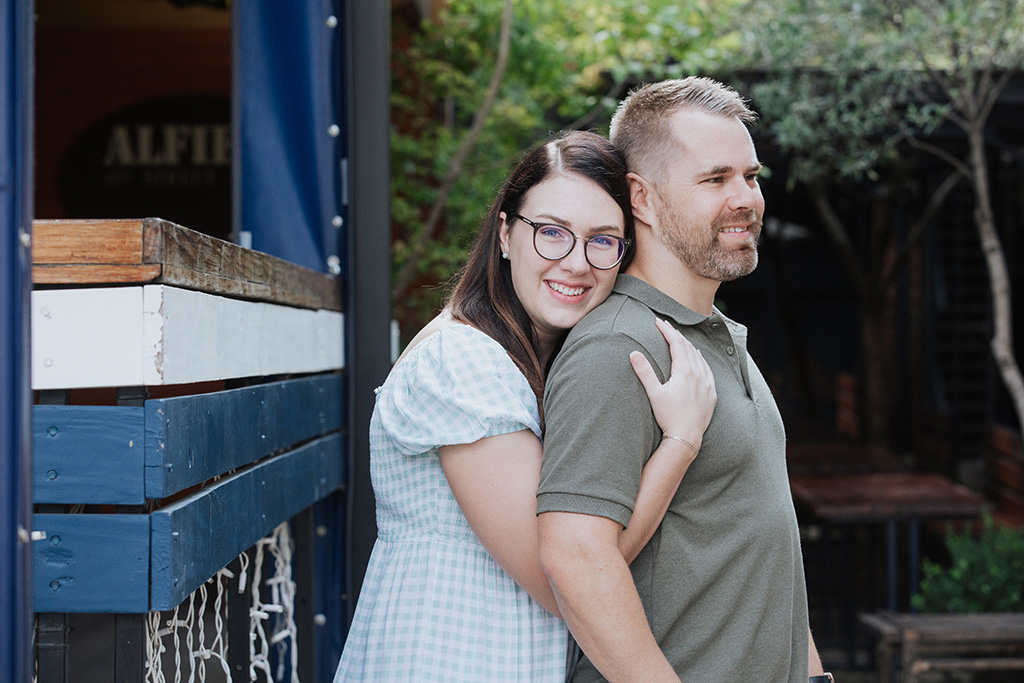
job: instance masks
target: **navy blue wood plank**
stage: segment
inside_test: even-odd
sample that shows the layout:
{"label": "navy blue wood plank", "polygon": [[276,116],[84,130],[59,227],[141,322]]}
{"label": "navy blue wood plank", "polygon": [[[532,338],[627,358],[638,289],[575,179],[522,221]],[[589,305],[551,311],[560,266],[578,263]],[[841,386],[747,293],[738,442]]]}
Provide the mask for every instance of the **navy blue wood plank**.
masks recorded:
{"label": "navy blue wood plank", "polygon": [[38,612],[76,612],[141,613],[149,610],[150,519],[148,515],[124,514],[35,514],[34,529],[47,532],[47,538],[33,544],[34,556],[34,609]]}
{"label": "navy blue wood plank", "polygon": [[151,514],[151,608],[155,610],[172,609],[206,580],[256,541],[305,508],[333,492],[343,483],[345,466],[342,434],[334,433],[230,476]]}
{"label": "navy blue wood plank", "polygon": [[34,410],[34,503],[69,503],[138,505],[144,503],[145,443],[144,409],[140,407],[35,405]]}
{"label": "navy blue wood plank", "polygon": [[341,374],[330,374],[272,383],[210,394],[146,401],[146,498],[162,498],[220,474],[341,428],[343,414]]}

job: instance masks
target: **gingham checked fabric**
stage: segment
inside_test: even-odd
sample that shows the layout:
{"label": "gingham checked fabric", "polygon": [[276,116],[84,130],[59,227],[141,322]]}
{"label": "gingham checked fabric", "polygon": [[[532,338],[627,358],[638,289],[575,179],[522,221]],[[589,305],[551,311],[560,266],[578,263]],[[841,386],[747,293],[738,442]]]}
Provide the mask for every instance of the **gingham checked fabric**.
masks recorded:
{"label": "gingham checked fabric", "polygon": [[484,437],[526,429],[539,434],[537,403],[528,383],[499,344],[474,328],[455,324],[438,331],[410,351],[377,392],[377,401],[370,427],[371,475],[377,500],[378,539],[373,550],[335,683],[346,681],[479,683],[484,681],[555,682],[564,681],[567,632],[562,622],[543,609],[499,567],[476,539],[447,484],[438,457],[438,446],[473,442]]}

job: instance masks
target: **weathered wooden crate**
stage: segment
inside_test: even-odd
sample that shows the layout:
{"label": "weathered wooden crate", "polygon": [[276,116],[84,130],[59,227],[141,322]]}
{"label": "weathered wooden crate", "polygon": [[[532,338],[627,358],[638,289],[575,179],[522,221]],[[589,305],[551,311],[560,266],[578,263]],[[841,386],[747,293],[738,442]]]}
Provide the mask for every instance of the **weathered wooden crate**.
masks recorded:
{"label": "weathered wooden crate", "polygon": [[[343,321],[338,284],[332,278],[194,232],[159,219],[119,221],[48,221],[35,224],[32,312],[33,386],[44,404],[34,407],[36,529],[48,534],[35,548],[35,606],[37,611],[139,613],[172,608],[237,555],[280,524],[342,486],[346,476],[343,452]],[[89,405],[100,387],[117,388],[122,399],[110,405]]]}

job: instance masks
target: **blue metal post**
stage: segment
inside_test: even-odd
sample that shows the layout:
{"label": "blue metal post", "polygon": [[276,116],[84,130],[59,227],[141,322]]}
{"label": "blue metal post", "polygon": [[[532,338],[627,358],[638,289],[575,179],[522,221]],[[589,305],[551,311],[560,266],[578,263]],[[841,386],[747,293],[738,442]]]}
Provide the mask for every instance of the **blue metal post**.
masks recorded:
{"label": "blue metal post", "polygon": [[30,256],[32,188],[31,171],[33,84],[32,79],[34,3],[30,0],[0,0],[0,185],[0,672],[16,683],[31,681],[31,546],[29,537],[31,507],[30,452],[29,326]]}

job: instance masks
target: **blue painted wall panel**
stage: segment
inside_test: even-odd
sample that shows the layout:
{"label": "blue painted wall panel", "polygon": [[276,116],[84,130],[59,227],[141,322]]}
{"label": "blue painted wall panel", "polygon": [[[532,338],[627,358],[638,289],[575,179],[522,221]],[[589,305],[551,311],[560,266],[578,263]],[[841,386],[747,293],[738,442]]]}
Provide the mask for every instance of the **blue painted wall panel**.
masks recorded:
{"label": "blue painted wall panel", "polygon": [[232,3],[235,35],[233,41],[234,99],[232,152],[236,191],[233,220],[236,230],[250,231],[253,248],[322,272],[330,270],[330,263],[339,257],[339,226],[346,220],[343,196],[343,146],[346,133],[339,111],[340,58],[337,18],[344,5],[336,0],[307,0],[303,2],[274,1]]}
{"label": "blue painted wall panel", "polygon": [[27,535],[31,528],[31,445],[29,371],[29,248],[25,240],[31,235],[32,201],[33,80],[32,69],[35,12],[33,0],[0,0],[0,678],[21,683],[32,679],[31,659],[32,595],[31,545]]}
{"label": "blue painted wall panel", "polygon": [[70,503],[139,505],[145,502],[144,474],[145,452],[144,408],[140,407],[114,406],[76,406],[36,405],[34,409],[34,499],[36,503]]}
{"label": "blue painted wall panel", "polygon": [[172,609],[207,579],[276,526],[336,490],[344,482],[344,459],[341,433],[336,433],[245,470],[202,489],[195,494],[151,514],[151,608],[155,610]]}
{"label": "blue painted wall panel", "polygon": [[210,394],[146,401],[146,498],[162,498],[220,474],[341,428],[343,411],[340,373],[260,385]]}
{"label": "blue painted wall panel", "polygon": [[36,514],[35,528],[46,532],[47,538],[34,545],[34,583],[35,611],[40,612],[82,612],[139,613],[149,611],[149,549],[150,519],[148,515],[114,514]]}

